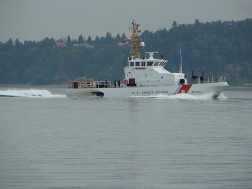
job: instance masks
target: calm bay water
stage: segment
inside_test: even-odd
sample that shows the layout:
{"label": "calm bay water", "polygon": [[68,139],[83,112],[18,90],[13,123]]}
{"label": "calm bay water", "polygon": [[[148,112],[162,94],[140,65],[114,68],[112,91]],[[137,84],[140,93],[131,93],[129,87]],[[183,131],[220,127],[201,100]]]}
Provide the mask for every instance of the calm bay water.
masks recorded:
{"label": "calm bay water", "polygon": [[[0,189],[100,189],[104,188],[111,189],[161,189],[171,188],[175,189],[216,188],[247,188],[252,188],[252,91],[227,91],[223,94],[227,97],[219,100],[182,98],[143,98],[109,99],[102,98],[88,99],[72,99],[59,95],[30,97],[20,97],[14,98],[8,97],[0,98]],[[54,94],[64,94],[63,89],[49,89]]]}

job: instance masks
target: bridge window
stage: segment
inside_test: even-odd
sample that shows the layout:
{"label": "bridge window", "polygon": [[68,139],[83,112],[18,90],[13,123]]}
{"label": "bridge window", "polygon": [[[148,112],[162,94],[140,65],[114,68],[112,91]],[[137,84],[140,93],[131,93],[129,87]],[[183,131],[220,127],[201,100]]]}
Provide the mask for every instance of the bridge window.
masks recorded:
{"label": "bridge window", "polygon": [[136,66],[140,66],[140,62],[136,62],[135,65]]}
{"label": "bridge window", "polygon": [[152,66],[153,62],[147,62],[147,66]]}
{"label": "bridge window", "polygon": [[154,66],[158,66],[159,62],[155,62]]}
{"label": "bridge window", "polygon": [[145,62],[141,62],[141,66],[145,66]]}
{"label": "bridge window", "polygon": [[130,66],[134,66],[134,62],[130,62]]}

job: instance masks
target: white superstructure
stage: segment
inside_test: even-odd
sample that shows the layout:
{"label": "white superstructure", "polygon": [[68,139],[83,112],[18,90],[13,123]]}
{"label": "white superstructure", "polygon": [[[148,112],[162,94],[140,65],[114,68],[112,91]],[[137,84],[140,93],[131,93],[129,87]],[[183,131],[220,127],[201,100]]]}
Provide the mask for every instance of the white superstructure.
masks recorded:
{"label": "white superstructure", "polygon": [[210,93],[214,99],[222,92],[224,88],[228,86],[227,82],[223,81],[214,83],[204,83],[203,75],[202,77],[193,76],[193,79],[198,80],[197,84],[188,84],[186,76],[182,71],[182,64],[179,73],[172,73],[164,68],[168,61],[162,58],[158,59],[154,57],[157,52],[146,52],[144,58],[140,58],[140,49],[144,47],[144,43],[140,42],[139,35],[140,31],[139,26],[141,25],[133,21],[131,27],[131,38],[127,40],[131,41],[131,47],[132,55],[128,59],[127,64],[124,68],[124,79],[120,81],[116,81],[112,84],[111,81],[97,81],[90,79],[83,78],[72,81],[68,81],[68,87],[65,94],[69,97],[82,97],[91,96],[114,97],[144,96],[156,95],[158,94],[173,95],[181,93],[187,93],[197,95]]}

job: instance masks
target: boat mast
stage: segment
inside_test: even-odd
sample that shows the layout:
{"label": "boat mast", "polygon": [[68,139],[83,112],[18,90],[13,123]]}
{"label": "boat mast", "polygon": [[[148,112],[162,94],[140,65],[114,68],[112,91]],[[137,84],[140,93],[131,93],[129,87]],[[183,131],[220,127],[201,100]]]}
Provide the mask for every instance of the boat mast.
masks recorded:
{"label": "boat mast", "polygon": [[182,49],[181,51],[182,46],[180,37],[180,33],[178,33],[179,40],[180,52],[180,66],[179,73],[182,73],[183,72],[182,67],[183,69],[182,55]]}
{"label": "boat mast", "polygon": [[183,67],[182,60],[182,55],[181,46],[180,49],[180,68],[179,73],[182,73],[182,65]]}
{"label": "boat mast", "polygon": [[131,30],[131,38],[128,40],[131,42],[132,54],[132,58],[134,59],[138,59],[136,58],[140,59],[140,49],[144,47],[140,45],[139,33],[141,32],[140,27],[139,29],[140,24],[134,22],[134,19],[130,28]]}

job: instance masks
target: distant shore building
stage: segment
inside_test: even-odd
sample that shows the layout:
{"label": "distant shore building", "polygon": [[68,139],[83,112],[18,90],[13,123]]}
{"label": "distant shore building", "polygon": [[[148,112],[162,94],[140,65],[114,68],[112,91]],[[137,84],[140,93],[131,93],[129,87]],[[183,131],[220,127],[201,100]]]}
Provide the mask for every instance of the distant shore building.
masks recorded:
{"label": "distant shore building", "polygon": [[252,83],[246,83],[242,85],[245,87],[252,87]]}
{"label": "distant shore building", "polygon": [[94,46],[86,43],[77,43],[72,46],[76,47],[80,47],[89,48],[89,49],[94,48]]}
{"label": "distant shore building", "polygon": [[65,47],[67,45],[63,42],[60,41],[56,42],[56,47]]}

